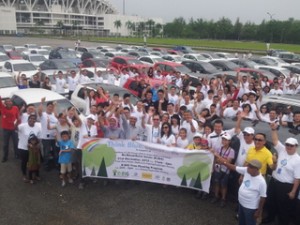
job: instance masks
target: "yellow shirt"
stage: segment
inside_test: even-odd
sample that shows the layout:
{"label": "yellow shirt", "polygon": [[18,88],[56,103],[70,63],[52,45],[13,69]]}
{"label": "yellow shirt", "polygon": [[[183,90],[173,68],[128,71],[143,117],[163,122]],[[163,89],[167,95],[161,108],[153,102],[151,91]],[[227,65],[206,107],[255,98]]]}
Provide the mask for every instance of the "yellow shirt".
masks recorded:
{"label": "yellow shirt", "polygon": [[257,151],[254,146],[252,148],[251,146],[247,154],[246,161],[247,163],[252,160],[255,159],[261,162],[262,163],[262,167],[260,170],[261,174],[264,175],[266,174],[267,169],[267,165],[272,166],[273,164],[272,153],[265,147]]}

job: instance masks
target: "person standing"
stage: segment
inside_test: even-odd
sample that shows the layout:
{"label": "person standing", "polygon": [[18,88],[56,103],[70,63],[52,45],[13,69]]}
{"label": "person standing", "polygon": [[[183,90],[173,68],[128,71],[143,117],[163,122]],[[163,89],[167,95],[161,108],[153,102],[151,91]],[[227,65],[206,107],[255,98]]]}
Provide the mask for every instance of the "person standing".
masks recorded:
{"label": "person standing", "polygon": [[236,171],[242,175],[243,175],[243,179],[240,187],[238,192],[239,210],[238,215],[239,225],[256,225],[256,220],[262,216],[263,208],[265,201],[267,189],[267,185],[265,180],[263,176],[261,175],[260,170],[263,164],[259,161],[254,159],[249,161],[247,167],[238,167],[232,164],[228,163],[228,161],[223,159],[216,154],[215,155],[218,159],[219,163],[227,167],[228,169]]}
{"label": "person standing", "polygon": [[274,147],[277,152],[278,157],[274,159],[274,168],[268,189],[267,207],[268,211],[268,217],[263,220],[264,223],[268,223],[274,221],[276,214],[278,217],[279,225],[286,225],[290,224],[292,216],[296,209],[296,203],[297,193],[300,183],[300,157],[297,151],[298,143],[297,139],[291,137],[286,140],[284,146],[278,139],[277,124],[273,123],[269,126],[271,127],[272,139]]}
{"label": "person standing", "polygon": [[55,87],[56,87],[55,91],[60,94],[64,95],[65,94],[65,90],[67,82],[66,81],[64,77],[63,78],[63,73],[62,71],[58,71],[57,75],[56,76],[56,72],[54,72],[53,77],[55,81]]}
{"label": "person standing", "polygon": [[67,78],[67,82],[69,91],[69,95],[68,96],[70,100],[71,98],[71,97],[76,88],[77,84],[78,86],[79,80],[78,78],[75,70],[71,70],[70,74]]}
{"label": "person standing", "polygon": [[26,182],[28,181],[27,176],[27,166],[29,158],[28,143],[28,141],[31,135],[38,137],[36,138],[40,138],[41,134],[41,127],[40,125],[36,123],[37,118],[36,114],[30,114],[26,123],[23,123],[18,126],[18,134],[19,138],[18,147],[20,153],[21,163],[21,168],[23,176],[23,181]]}
{"label": "person standing", "polygon": [[17,106],[13,106],[13,103],[11,99],[6,99],[3,105],[1,95],[0,98],[0,112],[2,116],[2,120],[3,138],[3,156],[2,161],[3,163],[7,161],[8,160],[9,144],[10,139],[12,139],[13,143],[15,158],[19,157],[17,145],[18,145],[18,138],[17,134],[16,129],[18,122],[19,114],[19,110]]}

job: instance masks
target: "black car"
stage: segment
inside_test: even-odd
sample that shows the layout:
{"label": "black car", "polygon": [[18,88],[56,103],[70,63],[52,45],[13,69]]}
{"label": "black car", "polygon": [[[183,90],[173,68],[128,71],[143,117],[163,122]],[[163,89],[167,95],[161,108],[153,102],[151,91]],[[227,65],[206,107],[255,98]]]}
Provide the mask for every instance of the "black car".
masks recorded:
{"label": "black car", "polygon": [[298,66],[292,65],[288,65],[286,66],[282,66],[282,67],[287,69],[294,73],[300,74],[300,67]]}
{"label": "black car", "polygon": [[212,60],[208,63],[210,63],[218,69],[224,71],[232,71],[236,70],[241,67],[238,66],[234,63],[230,61],[224,60]]}
{"label": "black car", "polygon": [[67,48],[59,47],[50,51],[49,55],[49,59],[64,59],[71,62],[76,65],[77,65],[82,62],[81,61],[78,57],[77,59],[76,53],[75,51]]}
{"label": "black car", "polygon": [[300,55],[298,54],[291,53],[287,52],[284,52],[280,53],[278,57],[282,59],[284,61],[288,63],[299,63],[300,61]]}
{"label": "black car", "polygon": [[242,68],[250,68],[255,69],[258,64],[255,62],[248,59],[241,59],[238,58],[234,59],[228,60],[234,63],[238,66]]}
{"label": "black car", "polygon": [[273,66],[277,66],[277,64],[273,61],[267,58],[251,58],[251,60],[258,64],[262,65]]}
{"label": "black car", "polygon": [[207,62],[199,61],[186,60],[181,63],[182,64],[189,68],[192,72],[197,73],[207,74],[211,74],[219,72],[219,70],[211,64]]}

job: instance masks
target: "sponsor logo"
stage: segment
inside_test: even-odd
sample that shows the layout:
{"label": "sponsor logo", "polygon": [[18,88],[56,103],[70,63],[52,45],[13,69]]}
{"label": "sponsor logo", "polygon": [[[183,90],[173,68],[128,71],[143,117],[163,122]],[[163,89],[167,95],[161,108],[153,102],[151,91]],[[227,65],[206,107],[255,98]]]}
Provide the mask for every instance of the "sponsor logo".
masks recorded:
{"label": "sponsor logo", "polygon": [[116,177],[129,177],[129,172],[127,171],[119,171],[115,169],[114,171],[113,169],[113,176]]}
{"label": "sponsor logo", "polygon": [[144,173],[146,172],[142,173],[142,178],[145,179],[151,179],[152,181],[152,173]]}

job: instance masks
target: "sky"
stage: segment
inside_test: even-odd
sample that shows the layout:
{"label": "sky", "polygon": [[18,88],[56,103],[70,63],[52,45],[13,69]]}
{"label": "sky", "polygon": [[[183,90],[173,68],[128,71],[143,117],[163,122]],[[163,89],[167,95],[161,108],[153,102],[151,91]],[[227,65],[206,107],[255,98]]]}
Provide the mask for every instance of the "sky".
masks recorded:
{"label": "sky", "polygon": [[238,17],[242,23],[249,21],[259,24],[263,20],[270,20],[271,16],[275,20],[286,20],[291,17],[300,20],[300,0],[107,0],[121,13],[123,13],[123,1],[125,1],[125,15],[137,15],[148,18],[162,18],[165,23],[170,22],[175,18],[182,17],[188,20],[192,17],[195,19],[200,18],[208,20],[218,20],[223,17],[229,18],[234,23]]}

